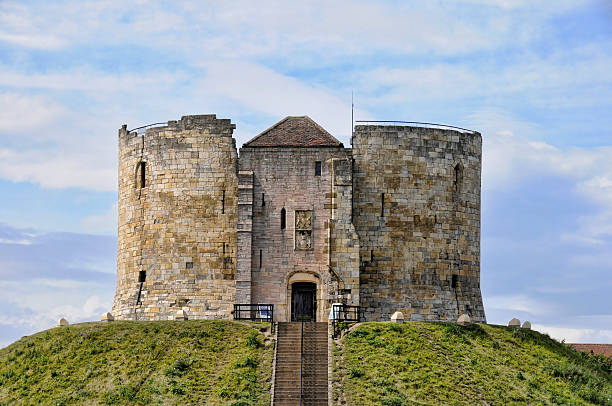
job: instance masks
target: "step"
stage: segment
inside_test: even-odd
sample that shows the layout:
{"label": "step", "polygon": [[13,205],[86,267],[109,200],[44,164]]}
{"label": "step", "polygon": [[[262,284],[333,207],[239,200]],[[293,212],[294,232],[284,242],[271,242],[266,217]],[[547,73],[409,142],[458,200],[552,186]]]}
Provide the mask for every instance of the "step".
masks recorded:
{"label": "step", "polygon": [[300,374],[303,391],[302,404],[315,406],[322,405],[327,405],[328,391],[328,327],[327,323],[278,323],[278,338],[276,352],[275,381],[273,406],[299,404]]}

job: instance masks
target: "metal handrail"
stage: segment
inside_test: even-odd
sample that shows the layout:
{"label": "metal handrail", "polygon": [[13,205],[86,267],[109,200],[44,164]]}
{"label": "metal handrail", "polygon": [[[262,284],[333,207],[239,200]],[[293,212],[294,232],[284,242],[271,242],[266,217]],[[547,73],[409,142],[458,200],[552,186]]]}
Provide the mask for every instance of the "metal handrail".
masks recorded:
{"label": "metal handrail", "polygon": [[356,120],[355,123],[391,123],[410,124],[425,125],[442,127],[461,130],[466,131],[473,133],[477,133],[477,131],[460,127],[449,125],[436,123],[422,122],[409,121],[389,120]]}
{"label": "metal handrail", "polygon": [[128,133],[134,132],[134,131],[146,128],[159,125],[166,124],[167,126],[167,122],[161,122],[157,123],[154,123],[138,127],[134,128],[135,129],[128,130]]}
{"label": "metal handrail", "polygon": [[301,349],[300,358],[300,385],[299,404],[300,406],[302,405],[303,395],[303,359],[304,353],[303,349],[304,345],[304,321],[302,318],[301,325],[301,342],[300,351]]}

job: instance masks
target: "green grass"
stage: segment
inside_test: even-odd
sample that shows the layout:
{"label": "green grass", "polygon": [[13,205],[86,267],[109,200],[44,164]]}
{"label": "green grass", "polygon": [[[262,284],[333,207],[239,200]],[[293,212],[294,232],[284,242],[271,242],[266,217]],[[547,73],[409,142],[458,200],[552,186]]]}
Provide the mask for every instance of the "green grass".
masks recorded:
{"label": "green grass", "polygon": [[368,406],[373,405],[393,406],[410,405],[472,405],[553,404],[576,405],[589,404],[612,405],[612,359],[577,352],[567,346],[535,331],[487,325],[473,325],[463,326],[447,323],[411,322],[403,325],[388,323],[364,323],[356,327],[335,344],[333,352],[334,401],[336,405]]}
{"label": "green grass", "polygon": [[260,324],[248,324],[226,321],[210,321],[198,320],[182,322],[171,321],[137,322],[86,323],[48,330],[22,339],[0,351],[0,405],[72,405],[76,404],[99,405],[230,405],[236,406],[269,405],[269,396],[273,347],[259,331]]}

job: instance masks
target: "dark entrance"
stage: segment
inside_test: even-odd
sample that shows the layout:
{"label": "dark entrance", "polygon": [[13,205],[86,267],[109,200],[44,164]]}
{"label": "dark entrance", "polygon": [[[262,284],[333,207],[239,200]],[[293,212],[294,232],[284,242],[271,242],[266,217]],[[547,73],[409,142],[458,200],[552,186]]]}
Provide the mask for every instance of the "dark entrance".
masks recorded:
{"label": "dark entrance", "polygon": [[292,296],[291,317],[291,321],[316,321],[316,284],[305,282],[292,283]]}

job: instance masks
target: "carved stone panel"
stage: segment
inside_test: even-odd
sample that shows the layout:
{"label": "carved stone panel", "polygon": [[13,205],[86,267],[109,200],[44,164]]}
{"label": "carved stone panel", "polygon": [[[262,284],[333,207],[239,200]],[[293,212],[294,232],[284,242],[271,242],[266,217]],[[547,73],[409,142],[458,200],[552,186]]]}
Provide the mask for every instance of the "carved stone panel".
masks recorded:
{"label": "carved stone panel", "polygon": [[300,210],[295,212],[295,248],[303,250],[312,249],[312,210]]}

